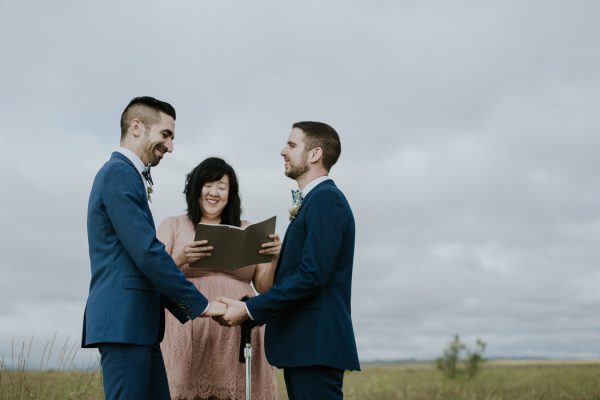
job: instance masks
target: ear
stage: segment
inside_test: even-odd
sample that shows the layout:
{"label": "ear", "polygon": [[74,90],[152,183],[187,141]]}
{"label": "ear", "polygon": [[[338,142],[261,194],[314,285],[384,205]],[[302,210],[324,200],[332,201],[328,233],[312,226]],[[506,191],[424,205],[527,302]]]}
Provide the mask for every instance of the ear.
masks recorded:
{"label": "ear", "polygon": [[130,124],[129,130],[131,131],[134,137],[138,137],[142,135],[145,131],[145,125],[138,119],[133,119]]}
{"label": "ear", "polygon": [[310,150],[309,151],[309,162],[313,163],[317,163],[318,162],[322,159],[323,153],[323,152],[321,147],[316,147]]}

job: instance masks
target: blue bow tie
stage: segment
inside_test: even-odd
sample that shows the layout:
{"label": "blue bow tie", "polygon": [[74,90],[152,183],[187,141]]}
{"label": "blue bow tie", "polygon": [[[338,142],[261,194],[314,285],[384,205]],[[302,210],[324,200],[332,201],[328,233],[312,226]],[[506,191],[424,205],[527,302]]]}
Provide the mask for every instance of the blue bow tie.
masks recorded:
{"label": "blue bow tie", "polygon": [[150,171],[151,166],[148,166],[143,170],[142,175],[151,186],[153,186],[153,182]]}
{"label": "blue bow tie", "polygon": [[294,190],[292,188],[291,193],[292,191],[293,206],[299,205],[302,201],[303,199],[302,195],[302,191],[300,189]]}

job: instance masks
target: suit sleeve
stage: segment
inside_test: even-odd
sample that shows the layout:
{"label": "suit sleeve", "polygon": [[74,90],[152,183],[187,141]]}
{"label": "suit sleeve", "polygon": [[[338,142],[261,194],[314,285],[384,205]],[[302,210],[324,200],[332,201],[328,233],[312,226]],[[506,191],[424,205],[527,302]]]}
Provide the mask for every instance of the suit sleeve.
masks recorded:
{"label": "suit sleeve", "polygon": [[[160,224],[157,230],[157,238],[163,243],[168,254],[172,256],[176,232],[177,232],[177,221],[175,217],[168,217]],[[185,323],[188,319],[187,317],[178,306],[167,297],[161,294],[164,307],[168,309],[174,317],[176,317],[181,323]]]}
{"label": "suit sleeve", "polygon": [[108,172],[102,194],[107,213],[119,239],[125,250],[143,275],[166,297],[180,309],[188,318],[192,319],[202,314],[208,305],[208,301],[183,274],[177,267],[169,254],[165,251],[165,247],[156,237],[156,233],[152,223],[150,214],[144,211],[146,199],[144,192],[139,187],[138,176],[131,172],[131,168],[127,165],[117,164]]}
{"label": "suit sleeve", "polygon": [[297,270],[266,292],[247,301],[248,310],[257,323],[262,324],[273,315],[278,312],[287,310],[297,307],[317,293],[330,279],[335,270],[336,260],[340,252],[346,231],[349,218],[348,211],[337,192],[331,191],[323,191],[314,194],[310,208],[306,209],[307,232],[301,260]]}

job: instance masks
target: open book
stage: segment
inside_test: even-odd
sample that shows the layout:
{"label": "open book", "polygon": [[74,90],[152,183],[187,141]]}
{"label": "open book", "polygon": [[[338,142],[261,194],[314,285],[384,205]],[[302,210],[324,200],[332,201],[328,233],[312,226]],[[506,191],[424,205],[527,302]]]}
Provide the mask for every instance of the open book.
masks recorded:
{"label": "open book", "polygon": [[208,240],[208,245],[213,246],[211,256],[202,259],[190,264],[190,267],[199,268],[206,268],[220,270],[231,270],[250,265],[269,262],[272,260],[272,256],[259,254],[259,250],[261,250],[261,244],[273,241],[268,237],[275,232],[276,216],[270,218],[261,222],[249,225],[244,228],[228,225],[220,225],[199,223],[196,228],[195,241]]}

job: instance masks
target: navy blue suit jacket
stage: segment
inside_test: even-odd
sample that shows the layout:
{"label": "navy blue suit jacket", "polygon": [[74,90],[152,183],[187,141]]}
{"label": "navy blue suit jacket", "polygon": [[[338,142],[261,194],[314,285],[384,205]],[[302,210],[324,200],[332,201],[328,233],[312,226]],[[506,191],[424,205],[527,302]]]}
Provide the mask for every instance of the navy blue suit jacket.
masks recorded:
{"label": "navy blue suit jacket", "polygon": [[355,223],[351,209],[345,197],[331,179],[319,184],[308,193],[296,218],[290,222],[284,239],[273,286],[270,290],[247,301],[247,308],[257,324],[266,323],[265,338],[265,352],[270,363],[280,368],[322,365],[345,370],[360,370],[351,317],[351,286],[355,237]]}
{"label": "navy blue suit jacket", "polygon": [[207,307],[208,301],[181,272],[156,236],[155,228],[141,176],[133,164],[121,153],[115,152],[95,177],[88,204],[87,226],[91,269],[91,280],[84,318],[82,341],[82,347],[95,347],[103,343],[125,343],[139,345],[151,345],[161,340],[164,332],[164,307],[168,308],[180,321],[184,322],[201,314]]}

